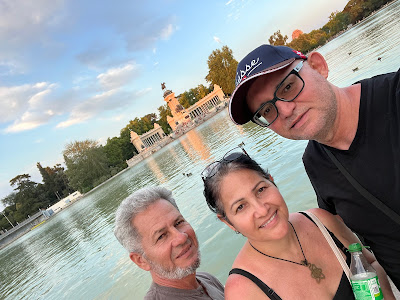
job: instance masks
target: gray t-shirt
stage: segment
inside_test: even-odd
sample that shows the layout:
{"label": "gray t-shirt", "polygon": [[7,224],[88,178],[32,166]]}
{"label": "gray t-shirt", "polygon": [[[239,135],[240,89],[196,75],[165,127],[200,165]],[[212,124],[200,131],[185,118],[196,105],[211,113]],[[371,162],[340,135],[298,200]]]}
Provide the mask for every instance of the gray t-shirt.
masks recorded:
{"label": "gray t-shirt", "polygon": [[[169,287],[161,286],[153,282],[149,290],[143,300],[167,300],[171,299],[178,300],[183,299],[210,300],[210,299],[217,300],[224,300],[224,288],[217,278],[210,274],[205,272],[196,272],[196,279],[202,284],[197,289],[191,290],[180,289]],[[208,295],[204,292],[203,285],[207,292]]]}

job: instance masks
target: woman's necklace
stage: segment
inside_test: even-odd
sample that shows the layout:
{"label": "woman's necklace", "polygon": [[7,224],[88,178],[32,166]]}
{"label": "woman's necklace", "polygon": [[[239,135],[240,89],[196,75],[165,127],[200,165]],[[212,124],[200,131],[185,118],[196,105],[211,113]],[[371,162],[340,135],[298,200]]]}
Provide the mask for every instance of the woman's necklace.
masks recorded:
{"label": "woman's necklace", "polygon": [[249,242],[252,248],[258,252],[263,255],[271,258],[285,261],[304,266],[309,268],[311,272],[311,277],[315,279],[318,284],[323,278],[324,280],[325,276],[323,273],[321,268],[319,268],[313,264],[309,263],[306,258],[304,253],[300,242],[295,229],[291,222],[288,221],[289,223],[292,227],[296,236],[298,242],[304,258],[300,263],[293,261],[268,255],[262,252],[257,249]]}

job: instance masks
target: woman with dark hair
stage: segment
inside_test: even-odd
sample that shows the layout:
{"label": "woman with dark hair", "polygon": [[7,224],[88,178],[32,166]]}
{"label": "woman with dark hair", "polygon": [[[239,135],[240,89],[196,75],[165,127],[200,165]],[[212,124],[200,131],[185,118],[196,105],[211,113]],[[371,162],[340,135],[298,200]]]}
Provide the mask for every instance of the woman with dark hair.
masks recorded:
{"label": "woman with dark hair", "polygon": [[[361,243],[344,223],[328,212],[318,208],[298,213],[289,214],[288,207],[269,173],[263,170],[246,152],[242,146],[230,151],[220,160],[208,165],[202,173],[204,184],[204,194],[209,208],[217,214],[218,218],[235,232],[244,235],[247,240],[235,260],[225,287],[225,299],[354,299],[350,283],[333,249],[342,257],[343,265],[350,265],[350,255],[346,250],[351,243]],[[363,248],[363,254],[377,272],[385,300],[394,299],[386,274],[371,252]],[[319,219],[328,231],[326,239],[318,226]],[[331,239],[332,247],[328,244]]]}

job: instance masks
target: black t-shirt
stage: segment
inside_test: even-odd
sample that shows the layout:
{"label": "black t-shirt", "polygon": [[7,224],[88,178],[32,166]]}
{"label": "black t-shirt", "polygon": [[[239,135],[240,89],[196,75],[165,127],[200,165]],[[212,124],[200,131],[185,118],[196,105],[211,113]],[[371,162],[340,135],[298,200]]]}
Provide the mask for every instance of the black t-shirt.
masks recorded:
{"label": "black t-shirt", "polygon": [[322,145],[310,140],[303,156],[303,161],[308,175],[317,195],[318,205],[332,213],[341,216],[348,227],[364,237],[366,245],[370,246],[378,260],[392,279],[396,286],[400,288],[400,226],[390,219],[362,196],[346,179],[327,155],[322,147],[327,147],[355,179],[372,194],[400,215],[400,70],[395,73],[381,75],[361,81],[361,96],[358,127],[355,137],[349,149],[344,151]]}

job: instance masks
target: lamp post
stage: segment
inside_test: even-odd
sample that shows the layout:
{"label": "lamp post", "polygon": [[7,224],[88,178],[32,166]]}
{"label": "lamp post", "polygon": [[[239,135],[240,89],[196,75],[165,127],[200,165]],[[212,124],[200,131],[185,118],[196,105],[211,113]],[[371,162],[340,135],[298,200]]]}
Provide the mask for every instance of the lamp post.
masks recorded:
{"label": "lamp post", "polygon": [[4,213],[4,211],[2,211],[3,216],[4,216],[11,225],[13,228],[14,226],[7,217]]}

